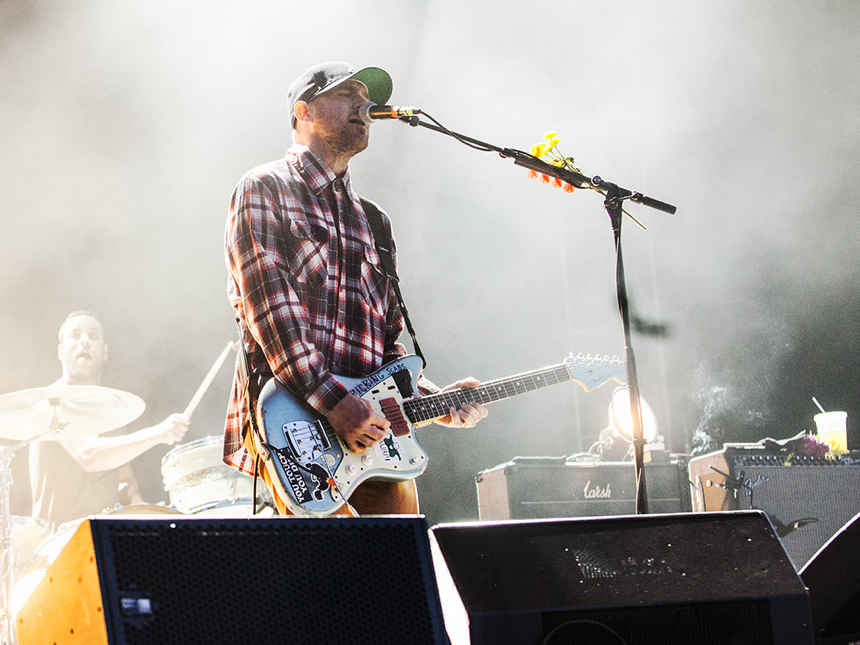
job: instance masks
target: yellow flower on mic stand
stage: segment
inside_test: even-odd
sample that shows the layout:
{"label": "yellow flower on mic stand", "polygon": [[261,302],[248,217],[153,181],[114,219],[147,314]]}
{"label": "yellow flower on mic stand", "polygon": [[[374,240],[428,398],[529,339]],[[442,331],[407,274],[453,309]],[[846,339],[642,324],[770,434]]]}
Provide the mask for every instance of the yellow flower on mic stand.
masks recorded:
{"label": "yellow flower on mic stand", "polygon": [[[530,149],[530,154],[539,159],[545,157],[544,161],[558,167],[575,172],[580,173],[580,169],[575,166],[573,157],[564,157],[560,152],[557,147],[560,142],[557,132],[548,132],[544,134],[544,142],[540,142],[533,145]],[[537,178],[543,183],[550,183],[556,188],[561,188],[570,193],[574,192],[575,187],[557,177],[551,177],[544,173],[540,173],[534,170],[530,170],[528,174],[529,178]]]}

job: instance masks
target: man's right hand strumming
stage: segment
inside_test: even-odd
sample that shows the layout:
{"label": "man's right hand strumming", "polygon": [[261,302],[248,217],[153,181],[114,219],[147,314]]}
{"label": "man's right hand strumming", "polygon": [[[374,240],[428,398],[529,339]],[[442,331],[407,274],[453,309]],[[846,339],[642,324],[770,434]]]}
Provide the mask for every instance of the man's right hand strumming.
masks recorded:
{"label": "man's right hand strumming", "polygon": [[340,401],[327,416],[329,422],[340,437],[344,440],[351,451],[357,454],[361,454],[378,442],[385,438],[387,430],[390,426],[390,422],[385,418],[375,413],[368,402],[352,394],[348,394],[345,398]]}

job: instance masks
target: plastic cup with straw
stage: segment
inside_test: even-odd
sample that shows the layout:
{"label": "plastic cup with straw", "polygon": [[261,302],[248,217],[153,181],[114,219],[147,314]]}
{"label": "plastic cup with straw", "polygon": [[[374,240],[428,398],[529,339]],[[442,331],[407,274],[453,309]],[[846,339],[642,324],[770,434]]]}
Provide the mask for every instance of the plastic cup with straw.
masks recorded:
{"label": "plastic cup with straw", "polygon": [[816,424],[817,433],[819,440],[828,445],[832,449],[843,451],[847,451],[847,413],[843,411],[837,411],[827,412],[816,398],[813,395],[812,400],[821,412],[814,416],[814,420]]}

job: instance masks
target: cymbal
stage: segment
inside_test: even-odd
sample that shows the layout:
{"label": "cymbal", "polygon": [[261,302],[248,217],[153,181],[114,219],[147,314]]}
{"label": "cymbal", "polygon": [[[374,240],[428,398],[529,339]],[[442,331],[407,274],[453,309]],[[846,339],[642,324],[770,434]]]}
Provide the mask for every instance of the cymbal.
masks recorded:
{"label": "cymbal", "polygon": [[52,385],[47,387],[19,391],[0,396],[0,438],[19,441],[42,439],[56,441],[104,433],[131,423],[143,413],[146,405],[141,398],[128,392],[99,386]]}

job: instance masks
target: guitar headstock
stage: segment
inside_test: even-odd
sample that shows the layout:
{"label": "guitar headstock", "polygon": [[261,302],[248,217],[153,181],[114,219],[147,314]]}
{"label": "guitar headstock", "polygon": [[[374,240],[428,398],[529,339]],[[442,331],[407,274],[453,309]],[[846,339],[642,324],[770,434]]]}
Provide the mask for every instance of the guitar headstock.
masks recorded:
{"label": "guitar headstock", "polygon": [[581,353],[575,356],[571,355],[564,362],[572,380],[576,382],[587,392],[596,389],[612,379],[622,386],[626,384],[626,371],[624,363],[616,356],[612,357],[600,355],[585,354]]}

